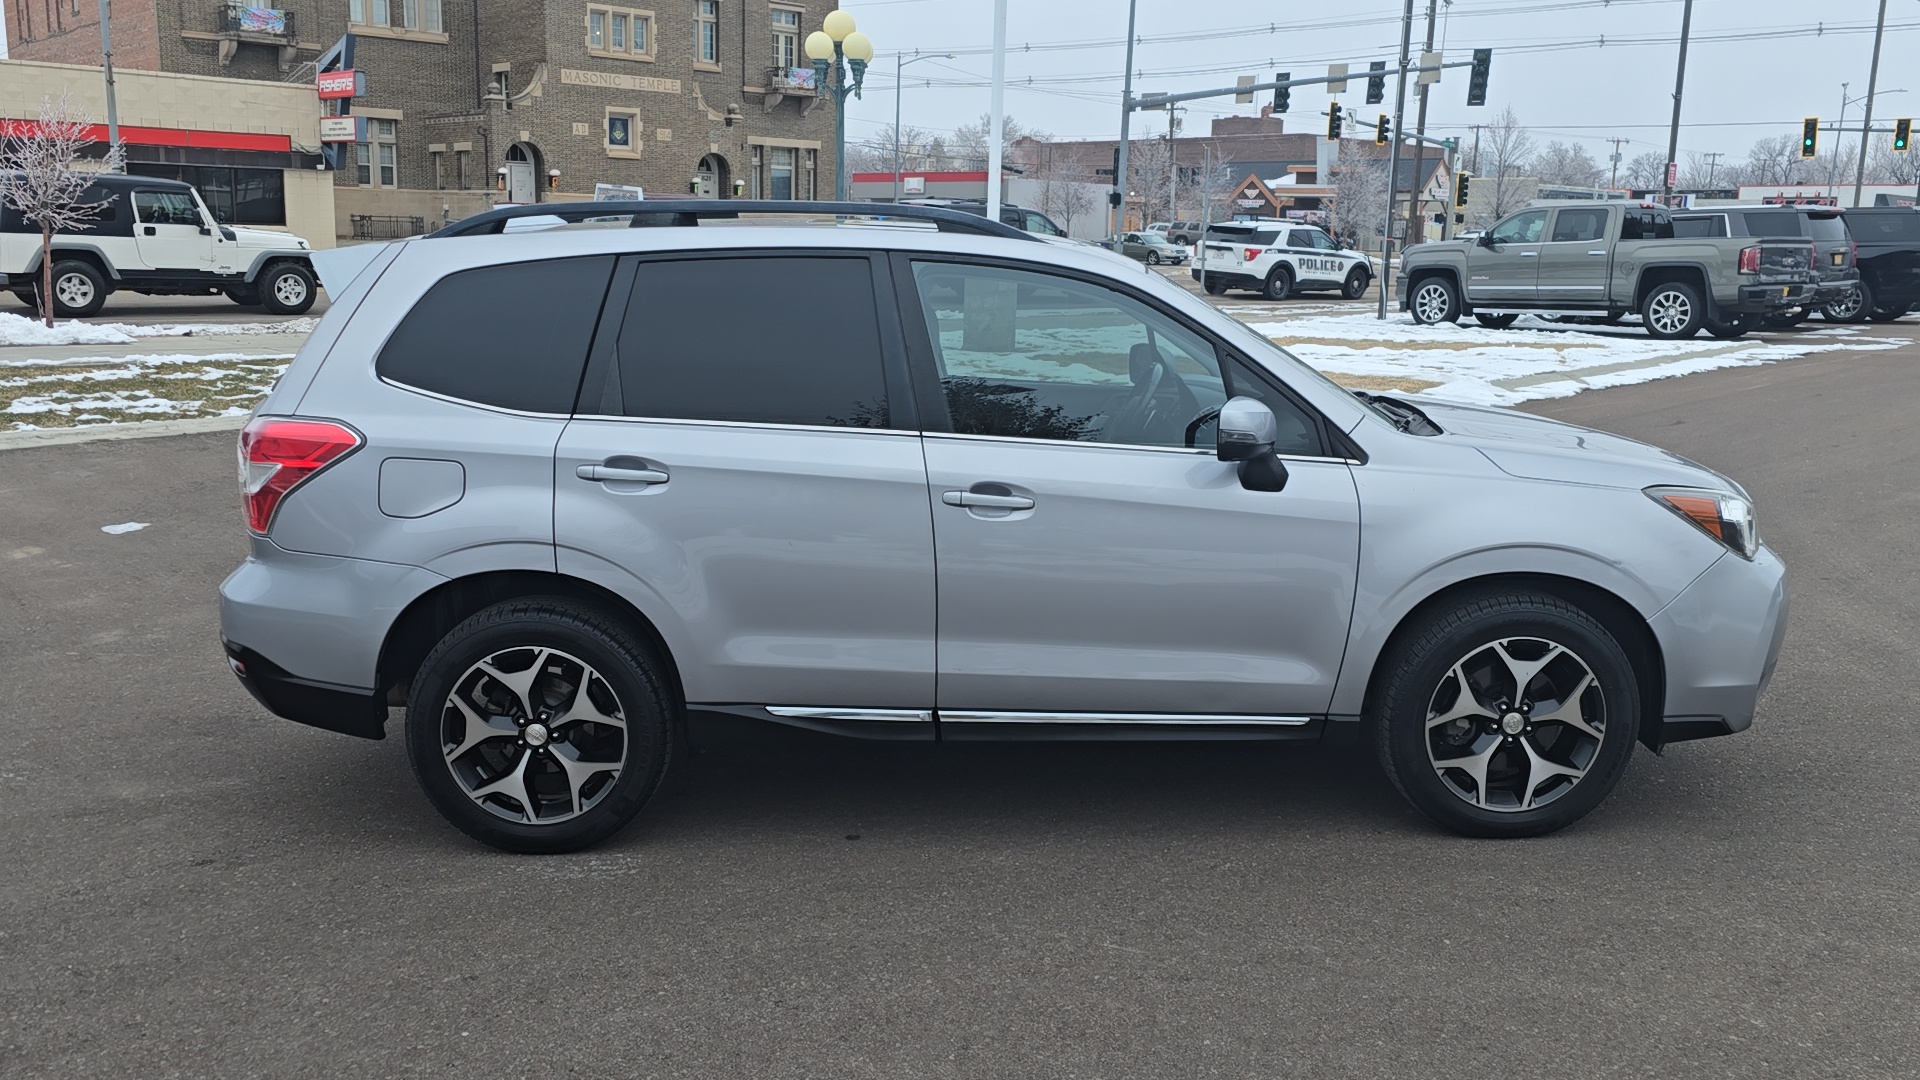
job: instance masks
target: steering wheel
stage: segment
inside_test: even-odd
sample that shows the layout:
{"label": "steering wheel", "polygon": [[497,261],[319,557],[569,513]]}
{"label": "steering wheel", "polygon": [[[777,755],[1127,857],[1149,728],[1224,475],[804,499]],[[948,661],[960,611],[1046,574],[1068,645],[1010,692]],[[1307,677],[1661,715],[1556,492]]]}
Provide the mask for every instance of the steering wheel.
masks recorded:
{"label": "steering wheel", "polygon": [[1160,416],[1153,408],[1154,401],[1164,383],[1170,379],[1179,404],[1175,406],[1183,411],[1198,410],[1199,401],[1158,349],[1152,349],[1151,368],[1138,395],[1126,405],[1107,427],[1108,439],[1117,442],[1143,442],[1150,425]]}

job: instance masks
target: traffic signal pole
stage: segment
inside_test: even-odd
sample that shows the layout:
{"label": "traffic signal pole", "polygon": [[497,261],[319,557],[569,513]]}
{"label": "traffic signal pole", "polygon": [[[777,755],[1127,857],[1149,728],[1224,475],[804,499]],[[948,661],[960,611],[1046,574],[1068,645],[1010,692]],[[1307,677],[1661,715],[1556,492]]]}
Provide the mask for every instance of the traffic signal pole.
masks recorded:
{"label": "traffic signal pole", "polygon": [[1877,74],[1886,14],[1887,0],[1880,0],[1868,89],[1866,97],[1861,146],[1856,171],[1856,180],[1852,205],[1856,208],[1860,206],[1864,182],[1864,172],[1869,149],[1869,135],[1872,125],[1874,98],[1877,87]]}
{"label": "traffic signal pole", "polygon": [[1130,116],[1136,104],[1131,91],[1133,73],[1132,68],[1137,0],[1130,0],[1129,9],[1128,34],[1125,53],[1126,69],[1124,73],[1123,104],[1120,137],[1115,165],[1115,191],[1110,200],[1110,236],[1116,236],[1122,231],[1125,223]]}
{"label": "traffic signal pole", "polygon": [[[1424,170],[1424,143],[1416,143],[1414,168],[1410,184],[1406,237],[1402,248],[1424,240],[1425,229],[1419,213],[1421,184]],[[1419,86],[1416,131],[1417,136],[1424,136],[1431,84],[1422,82]],[[1438,0],[1429,0],[1426,22],[1425,52],[1432,53],[1434,46]],[[1417,224],[1419,228],[1419,239],[1415,240]]]}
{"label": "traffic signal pole", "polygon": [[1382,262],[1377,309],[1377,319],[1386,320],[1392,268],[1392,224],[1397,185],[1401,140],[1398,134],[1405,128],[1403,124],[1406,100],[1406,87],[1410,64],[1411,36],[1414,0],[1405,0],[1399,61],[1399,74],[1396,86],[1396,105],[1393,124],[1395,135],[1389,154],[1387,203],[1383,232]]}

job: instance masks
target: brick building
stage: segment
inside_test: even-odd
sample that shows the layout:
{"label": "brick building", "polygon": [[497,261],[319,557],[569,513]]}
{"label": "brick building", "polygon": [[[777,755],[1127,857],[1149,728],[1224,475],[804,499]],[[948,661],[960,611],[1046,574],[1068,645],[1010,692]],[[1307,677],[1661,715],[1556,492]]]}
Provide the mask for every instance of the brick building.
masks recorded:
{"label": "brick building", "polygon": [[[802,42],[835,5],[827,0],[675,0],[643,7],[575,0],[279,0],[275,8],[214,0],[113,0],[111,22],[116,67],[313,86],[317,70],[353,68],[365,75],[365,93],[346,102],[315,102],[316,114],[344,113],[363,118],[358,141],[324,148],[334,173],[337,231],[347,237],[370,218],[420,219],[426,228],[495,203],[590,197],[597,183],[638,186],[653,194],[685,194],[695,183],[705,195],[801,199],[833,190],[833,108],[814,93]],[[16,59],[99,64],[98,5],[57,0],[0,0],[6,7],[9,53]]]}

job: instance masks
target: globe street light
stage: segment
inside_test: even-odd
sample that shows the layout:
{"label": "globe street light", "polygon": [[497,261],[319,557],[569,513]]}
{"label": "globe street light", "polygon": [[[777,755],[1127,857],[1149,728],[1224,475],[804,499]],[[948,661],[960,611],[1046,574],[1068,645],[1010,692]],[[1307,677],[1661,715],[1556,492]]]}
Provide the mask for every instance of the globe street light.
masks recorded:
{"label": "globe street light", "polygon": [[804,47],[814,69],[819,92],[829,94],[836,104],[836,201],[847,201],[849,197],[848,175],[845,162],[846,132],[845,108],[847,96],[859,97],[867,65],[874,55],[872,43],[864,34],[856,31],[854,18],[844,11],[836,9],[824,18],[821,29],[808,35]]}

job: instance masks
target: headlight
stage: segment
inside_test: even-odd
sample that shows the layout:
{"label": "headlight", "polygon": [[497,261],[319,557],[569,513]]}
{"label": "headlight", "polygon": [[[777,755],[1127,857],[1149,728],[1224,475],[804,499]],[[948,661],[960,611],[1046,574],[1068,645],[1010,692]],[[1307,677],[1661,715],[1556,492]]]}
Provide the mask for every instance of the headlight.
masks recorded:
{"label": "headlight", "polygon": [[1757,552],[1758,544],[1752,504],[1741,495],[1708,489],[1677,487],[1652,487],[1645,489],[1646,494],[1745,558],[1751,559]]}

